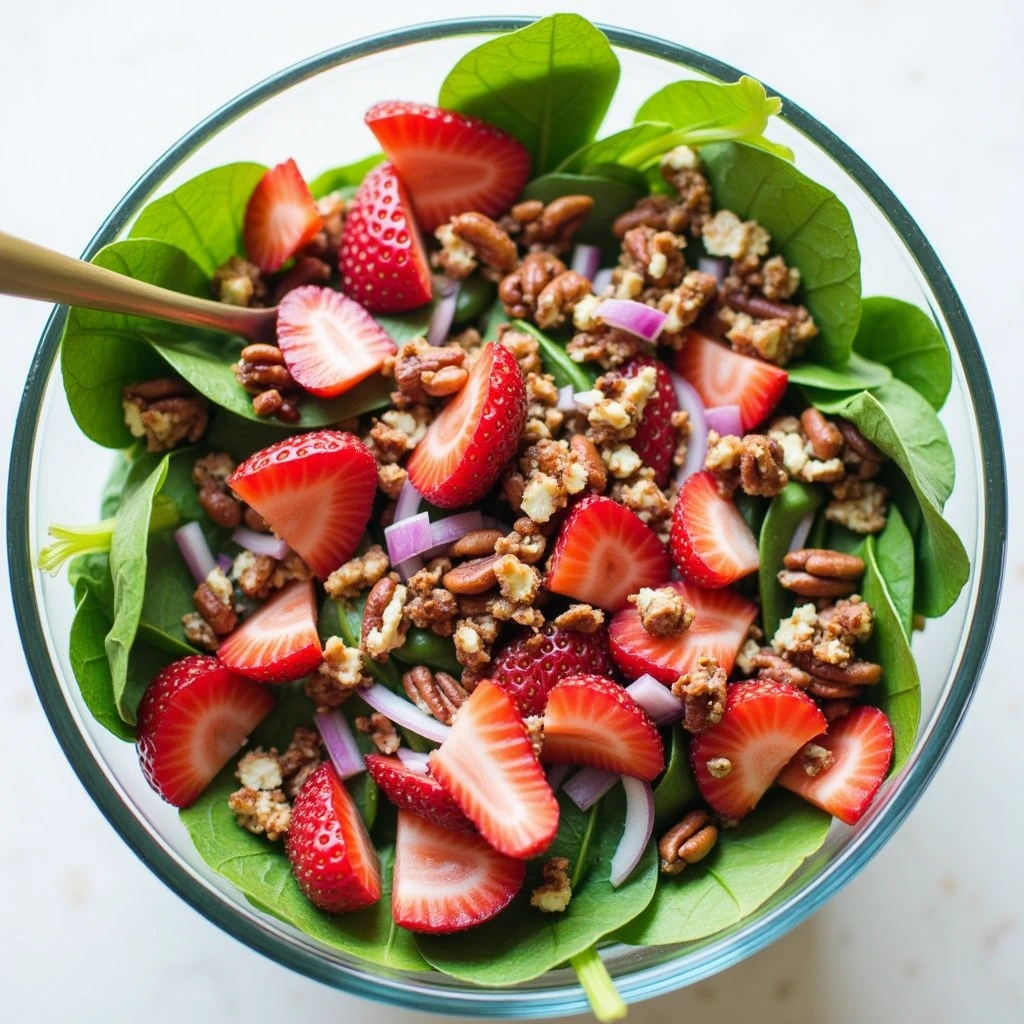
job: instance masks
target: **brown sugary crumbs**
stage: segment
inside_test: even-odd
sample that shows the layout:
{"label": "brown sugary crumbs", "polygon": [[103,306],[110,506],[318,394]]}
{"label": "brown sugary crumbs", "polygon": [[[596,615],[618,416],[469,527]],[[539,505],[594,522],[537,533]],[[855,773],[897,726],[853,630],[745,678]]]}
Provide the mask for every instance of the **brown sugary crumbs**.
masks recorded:
{"label": "brown sugary crumbs", "polygon": [[388,557],[379,545],[373,545],[360,556],[351,559],[332,572],[324,584],[326,592],[335,600],[353,599],[358,598],[363,591],[371,587],[389,571],[390,565]]}
{"label": "brown sugary crumbs", "polygon": [[530,904],[545,913],[560,913],[566,909],[571,899],[571,884],[569,875],[570,861],[564,857],[552,857],[547,860],[542,868],[543,884],[532,891]]}
{"label": "brown sugary crumbs", "polygon": [[394,754],[401,744],[400,737],[390,719],[378,712],[374,712],[369,716],[359,716],[354,721],[356,728],[360,733],[369,735],[374,745],[380,753],[387,755]]}

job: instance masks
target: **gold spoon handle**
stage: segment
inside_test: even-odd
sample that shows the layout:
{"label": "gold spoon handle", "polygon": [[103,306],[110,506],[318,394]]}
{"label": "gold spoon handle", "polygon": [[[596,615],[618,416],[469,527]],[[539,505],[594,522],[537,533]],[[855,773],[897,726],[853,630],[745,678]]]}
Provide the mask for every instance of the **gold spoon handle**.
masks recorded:
{"label": "gold spoon handle", "polygon": [[277,308],[251,309],[194,297],[146,283],[53,251],[0,231],[0,293],[104,311],[146,316],[176,323],[207,328],[244,337],[253,342],[271,342],[275,340]]}

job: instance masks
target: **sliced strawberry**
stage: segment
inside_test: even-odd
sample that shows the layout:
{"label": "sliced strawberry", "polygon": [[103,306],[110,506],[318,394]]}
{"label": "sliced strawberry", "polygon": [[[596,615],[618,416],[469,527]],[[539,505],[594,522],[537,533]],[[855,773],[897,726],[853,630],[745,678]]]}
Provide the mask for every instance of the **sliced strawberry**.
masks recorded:
{"label": "sliced strawberry", "polygon": [[727,673],[731,672],[737,654],[758,611],[757,607],[730,589],[704,589],[686,580],[661,584],[674,589],[695,612],[694,620],[688,630],[678,636],[656,637],[643,628],[636,607],[627,606],[615,614],[609,626],[609,638],[612,657],[626,678],[634,679],[646,673],[668,685],[694,668],[701,656],[713,657]]}
{"label": "sliced strawberry", "polygon": [[228,482],[233,491],[244,501],[251,505],[283,540],[295,550],[318,577],[325,578],[353,555],[361,539],[372,509],[377,483],[376,463],[372,454],[355,435],[332,430],[322,430],[288,438],[256,453],[239,466]]}
{"label": "sliced strawberry", "polygon": [[545,584],[549,590],[604,609],[614,611],[627,604],[627,597],[643,587],[657,586],[670,575],[670,562],[665,548],[654,532],[631,511],[611,498],[596,495],[583,498],[571,511],[564,524],[551,557]]}
{"label": "sliced strawberry", "polygon": [[756,571],[759,566],[759,554],[757,542],[733,501],[720,495],[713,475],[705,470],[689,477],[681,488],[674,511],[670,537],[670,547],[675,565],[684,577],[706,587],[722,587]]}
{"label": "sliced strawberry", "polygon": [[432,231],[458,213],[472,211],[495,217],[505,212],[519,195],[529,176],[531,160],[526,149],[518,140],[487,123],[466,115],[418,103],[389,101],[376,104],[365,114],[365,120],[410,192],[417,219],[424,231]]}
{"label": "sliced strawberry", "polygon": [[431,274],[422,241],[412,215],[408,197],[391,164],[385,162],[369,172],[348,206],[339,253],[339,266],[342,290],[372,313],[399,313],[419,307],[430,301],[432,294]]}
{"label": "sliced strawberry", "polygon": [[691,741],[690,756],[697,784],[702,796],[713,809],[730,818],[739,819],[749,812],[776,779],[780,771],[800,748],[825,728],[825,719],[813,700],[804,693],[788,685],[761,680],[729,684],[726,710],[719,723],[697,734]]}
{"label": "sliced strawberry", "polygon": [[426,818],[442,828],[456,831],[475,832],[475,828],[463,814],[448,792],[431,776],[416,772],[403,763],[399,758],[377,754],[371,754],[364,757],[368,773],[392,803],[398,807]]}
{"label": "sliced strawberry", "polygon": [[696,331],[688,330],[684,346],[676,355],[675,370],[694,386],[706,408],[733,405],[739,406],[743,432],[747,432],[765,420],[781,399],[788,385],[788,374],[773,364],[743,355]]}
{"label": "sliced strawberry", "polygon": [[323,226],[323,220],[316,203],[294,160],[290,159],[267,171],[258,183],[249,199],[244,215],[243,234],[245,249],[249,259],[265,273],[275,272],[293,255],[316,236]]}
{"label": "sliced strawberry", "polygon": [[642,708],[618,683],[593,675],[580,675],[566,678],[552,689],[544,712],[542,759],[550,763],[581,764],[651,782],[664,768],[664,750],[658,730]]}
{"label": "sliced strawberry", "polygon": [[672,416],[679,408],[669,369],[661,360],[647,355],[639,355],[631,359],[621,370],[621,376],[628,378],[636,376],[645,366],[653,366],[657,374],[657,382],[654,391],[647,402],[635,435],[628,443],[646,466],[654,470],[656,483],[663,488],[668,484],[678,440],[678,433],[671,421]]}
{"label": "sliced strawberry", "polygon": [[251,731],[274,707],[274,700],[266,689],[233,673],[210,656],[190,656],[167,665],[154,679],[145,692],[139,705],[137,750],[144,776],[156,792],[175,807],[186,807],[193,803],[245,741]]}
{"label": "sliced strawberry", "polygon": [[496,655],[493,664],[493,679],[512,697],[522,717],[543,714],[549,692],[560,681],[568,676],[590,673],[609,677],[616,670],[609,651],[607,630],[603,627],[590,634],[572,630],[558,629],[548,622],[540,632],[524,628]]}
{"label": "sliced strawberry", "polygon": [[846,715],[829,724],[827,733],[813,739],[813,743],[830,751],[835,759],[831,765],[817,775],[807,774],[803,753],[798,753],[778,776],[778,783],[851,826],[861,819],[886,777],[893,755],[893,733],[888,719],[880,709],[869,706],[857,706]]}
{"label": "sliced strawberry", "polygon": [[293,582],[285,586],[229,635],[218,647],[217,656],[222,664],[246,677],[269,683],[282,683],[299,679],[315,670],[322,661],[322,650],[316,624],[316,604],[313,583],[309,580]]}
{"label": "sliced strawberry", "polygon": [[288,369],[295,381],[307,391],[322,397],[332,397],[348,391],[361,381],[378,371],[386,358],[397,351],[395,344],[374,319],[355,301],[331,289],[310,285],[291,290],[280,302],[277,320],[277,339]]}
{"label": "sliced strawberry", "polygon": [[428,501],[442,508],[457,508],[478,501],[498,480],[517,447],[526,416],[527,404],[524,379],[512,353],[502,345],[488,343],[473,366],[467,382],[434,420],[410,457],[407,466],[410,481]]}
{"label": "sliced strawberry", "polygon": [[432,821],[406,810],[399,810],[392,889],[392,916],[395,923],[413,932],[442,934],[464,930],[491,919],[508,905],[523,885],[526,863],[498,852],[478,835],[452,832]]}
{"label": "sliced strawberry", "polygon": [[533,751],[524,725],[510,697],[491,680],[483,680],[460,709],[447,740],[430,755],[430,771],[448,791],[466,816],[496,850],[509,856],[526,859],[543,852],[555,836],[559,819],[559,807]]}
{"label": "sliced strawberry", "polygon": [[285,845],[286,853],[300,888],[313,905],[328,913],[338,913],[362,909],[378,901],[382,890],[378,857],[355,803],[329,762],[323,762],[306,780],[295,799]]}

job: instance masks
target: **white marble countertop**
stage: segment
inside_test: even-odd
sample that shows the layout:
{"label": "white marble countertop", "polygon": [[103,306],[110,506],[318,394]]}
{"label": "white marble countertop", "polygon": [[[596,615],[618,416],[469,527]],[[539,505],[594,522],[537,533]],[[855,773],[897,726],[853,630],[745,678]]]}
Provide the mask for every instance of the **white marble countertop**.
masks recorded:
{"label": "white marble countertop", "polygon": [[[1024,15],[1018,0],[975,0],[969,8],[930,0],[782,0],[699,5],[651,0],[641,6],[581,0],[574,7],[591,18],[664,36],[722,58],[797,99],[865,157],[908,206],[952,274],[980,336],[1002,408],[1013,500],[1024,498],[1024,452],[1016,437],[1024,427],[1016,271],[1024,158],[1020,125]],[[1016,788],[1024,713],[1015,628],[1024,611],[1024,536],[1011,534],[1002,612],[984,678],[965,725],[933,784],[902,829],[861,875],[812,919],[758,956],[700,985],[634,1009],[635,1024],[674,1019],[714,1019],[717,1024],[1010,1021],[1024,1020],[1024,880],[1019,853],[1024,834]],[[268,73],[336,43],[427,18],[503,12],[496,2],[383,3],[182,0],[162,6],[130,0],[53,1],[0,7],[0,228],[78,254],[108,210],[160,152],[210,110]],[[428,1016],[378,1008],[285,971],[223,934],[176,898],[124,846],[85,794],[59,749],[39,707],[20,650],[7,588],[0,590],[0,638],[10,666],[0,696],[10,767],[0,848],[5,890],[0,946],[6,1019],[16,1021],[198,1022],[291,1019],[430,1021]],[[25,371],[48,309],[0,298],[0,344],[10,372],[0,377],[0,438],[10,438]],[[519,12],[547,12],[549,4],[516,0]],[[395,95],[413,91],[396,81]]]}

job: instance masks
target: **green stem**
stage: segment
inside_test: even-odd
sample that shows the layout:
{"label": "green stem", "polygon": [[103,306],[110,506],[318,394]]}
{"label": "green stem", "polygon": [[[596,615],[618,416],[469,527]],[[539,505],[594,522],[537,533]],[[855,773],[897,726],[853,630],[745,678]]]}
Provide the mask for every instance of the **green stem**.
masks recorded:
{"label": "green stem", "polygon": [[575,890],[581,880],[586,864],[588,850],[594,831],[601,801],[597,800],[592,806],[589,813],[584,833],[580,842],[576,860],[573,865],[570,881],[571,890]]}
{"label": "green stem", "polygon": [[625,1018],[628,1008],[616,989],[608,972],[595,947],[591,946],[582,952],[570,957],[570,962],[587,997],[595,1017],[603,1024]]}

